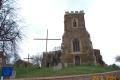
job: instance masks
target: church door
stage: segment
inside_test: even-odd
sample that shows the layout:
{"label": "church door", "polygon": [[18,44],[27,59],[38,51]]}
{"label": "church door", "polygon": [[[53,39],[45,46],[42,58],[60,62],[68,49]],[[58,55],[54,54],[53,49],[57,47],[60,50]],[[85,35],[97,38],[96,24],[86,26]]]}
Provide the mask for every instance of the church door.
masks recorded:
{"label": "church door", "polygon": [[75,56],[75,65],[79,65],[80,63],[80,57],[79,56]]}

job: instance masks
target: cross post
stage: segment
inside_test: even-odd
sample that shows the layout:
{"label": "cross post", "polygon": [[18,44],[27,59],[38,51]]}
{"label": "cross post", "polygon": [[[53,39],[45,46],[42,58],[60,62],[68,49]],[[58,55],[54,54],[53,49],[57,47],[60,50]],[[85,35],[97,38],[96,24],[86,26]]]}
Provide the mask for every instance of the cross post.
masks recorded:
{"label": "cross post", "polygon": [[29,62],[29,60],[34,58],[30,58],[29,53],[27,58],[23,58],[26,59],[28,59],[28,64]]}
{"label": "cross post", "polygon": [[46,38],[36,38],[33,40],[46,40],[46,54],[47,52],[48,40],[62,40],[60,39],[49,39],[48,36],[48,30],[47,28],[47,33]]}

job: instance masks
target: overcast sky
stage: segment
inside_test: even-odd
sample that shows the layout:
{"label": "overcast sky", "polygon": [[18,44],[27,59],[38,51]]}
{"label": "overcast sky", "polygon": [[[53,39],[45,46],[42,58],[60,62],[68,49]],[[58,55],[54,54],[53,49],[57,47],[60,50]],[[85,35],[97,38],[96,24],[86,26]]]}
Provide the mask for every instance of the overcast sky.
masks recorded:
{"label": "overcast sky", "polygon": [[[24,19],[26,27],[27,26],[24,31],[26,36],[21,44],[21,49],[19,53],[20,54],[22,58],[27,57],[28,53],[31,55],[39,53],[43,53],[41,52],[45,51],[45,41],[36,41],[32,39],[37,38],[45,38],[46,36],[47,28],[49,31],[49,38],[61,38],[62,40],[62,36],[64,32],[64,15],[65,11],[77,11],[84,10],[85,14],[85,21],[86,27],[91,36],[92,44],[93,42],[93,47],[96,49],[100,49],[103,59],[107,64],[111,64],[115,62],[115,57],[118,55],[120,55],[120,46],[119,48],[120,42],[120,8],[120,1],[118,0],[19,0],[19,5],[21,9],[20,12],[20,16],[21,14]],[[48,51],[52,51],[56,46],[60,46],[62,41],[48,41]]]}

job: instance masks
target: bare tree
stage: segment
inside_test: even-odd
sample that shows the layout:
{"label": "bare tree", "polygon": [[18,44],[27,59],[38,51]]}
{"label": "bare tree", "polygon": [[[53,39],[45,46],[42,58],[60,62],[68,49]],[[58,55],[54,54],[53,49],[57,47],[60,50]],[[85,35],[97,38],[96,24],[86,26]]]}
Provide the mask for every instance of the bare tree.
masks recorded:
{"label": "bare tree", "polygon": [[31,57],[33,58],[31,62],[35,65],[40,66],[42,61],[42,55],[38,54],[34,55]]}
{"label": "bare tree", "polygon": [[56,51],[61,50],[61,46],[56,46],[58,47],[54,47],[53,50],[54,51]]}
{"label": "bare tree", "polygon": [[10,1],[12,0],[2,0],[1,4],[2,3],[0,10],[0,49],[3,53],[7,54],[6,55],[9,62],[10,57],[16,56],[16,54],[18,58],[17,50],[18,52],[18,42],[22,39],[22,35],[21,28],[17,22],[16,16],[17,17],[15,13],[15,8],[10,5],[11,3]]}
{"label": "bare tree", "polygon": [[116,56],[116,59],[115,57],[116,62],[120,62],[120,56]]}
{"label": "bare tree", "polygon": [[0,9],[2,5],[2,0],[0,0]]}

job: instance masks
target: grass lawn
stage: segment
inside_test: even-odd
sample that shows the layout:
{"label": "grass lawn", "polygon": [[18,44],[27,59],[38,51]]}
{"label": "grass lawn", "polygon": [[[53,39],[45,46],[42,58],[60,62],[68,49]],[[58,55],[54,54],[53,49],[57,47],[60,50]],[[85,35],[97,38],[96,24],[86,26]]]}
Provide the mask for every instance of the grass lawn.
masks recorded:
{"label": "grass lawn", "polygon": [[16,69],[16,76],[17,78],[26,77],[39,77],[54,76],[61,76],[65,75],[63,76],[68,75],[76,75],[85,74],[96,73],[107,72],[116,70],[120,70],[120,68],[107,67],[99,66],[87,66],[84,65],[80,66],[73,66],[65,68],[64,68],[60,70],[55,71],[52,67],[48,68],[14,68],[15,71]]}

